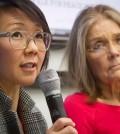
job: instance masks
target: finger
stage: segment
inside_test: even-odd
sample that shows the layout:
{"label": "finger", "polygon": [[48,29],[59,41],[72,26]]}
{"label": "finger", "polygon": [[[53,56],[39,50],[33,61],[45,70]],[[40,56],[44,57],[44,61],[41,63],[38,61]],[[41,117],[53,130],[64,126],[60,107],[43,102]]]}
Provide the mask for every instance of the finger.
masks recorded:
{"label": "finger", "polygon": [[67,126],[62,130],[61,129],[60,134],[78,134],[77,130],[73,127],[71,126]]}
{"label": "finger", "polygon": [[59,118],[53,125],[51,128],[53,131],[57,132],[61,130],[67,126],[69,126],[74,127],[75,125],[75,124],[71,119],[67,118]]}

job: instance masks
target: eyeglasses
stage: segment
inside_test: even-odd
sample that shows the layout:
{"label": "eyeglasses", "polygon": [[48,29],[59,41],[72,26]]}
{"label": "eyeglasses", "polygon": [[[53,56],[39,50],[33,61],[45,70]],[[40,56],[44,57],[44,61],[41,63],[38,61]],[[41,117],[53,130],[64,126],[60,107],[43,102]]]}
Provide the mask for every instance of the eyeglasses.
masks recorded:
{"label": "eyeglasses", "polygon": [[[87,51],[93,53],[100,54],[104,53],[108,51],[110,47],[108,43],[106,42],[99,42],[92,45],[89,45],[87,49]],[[118,39],[116,39],[113,46],[118,50],[120,51],[120,38]]]}
{"label": "eyeglasses", "polygon": [[11,46],[13,47],[11,48],[18,49],[25,49],[29,43],[31,39],[32,40],[33,40],[39,50],[43,51],[47,51],[49,48],[51,41],[51,34],[44,32],[37,32],[33,35],[32,36],[26,31],[17,31],[13,32],[10,32],[0,33],[0,37],[9,37],[9,41]]}

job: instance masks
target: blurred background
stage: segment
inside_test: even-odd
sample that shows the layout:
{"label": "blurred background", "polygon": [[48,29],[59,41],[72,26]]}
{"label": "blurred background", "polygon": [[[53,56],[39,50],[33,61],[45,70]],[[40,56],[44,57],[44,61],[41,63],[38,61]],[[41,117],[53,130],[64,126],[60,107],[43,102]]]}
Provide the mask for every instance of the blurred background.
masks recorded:
{"label": "blurred background", "polygon": [[[71,87],[73,85],[66,80],[67,66],[65,63],[62,63],[63,58],[65,50],[71,29],[75,19],[78,13],[79,12],[87,6],[91,5],[102,4],[108,5],[118,10],[120,10],[120,0],[83,0],[58,0],[32,0],[34,3],[38,5],[45,15],[52,33],[53,37],[53,38],[50,50],[50,59],[48,67],[57,71],[60,77],[61,81],[64,81],[65,85],[61,84],[61,90],[63,98],[63,100],[64,100],[66,96],[75,92],[77,90]],[[26,90],[34,100],[41,111],[45,117],[49,127],[53,123],[51,122],[51,118],[49,112],[44,95],[42,91],[35,85],[37,84],[33,84],[31,87],[27,88],[26,89]]]}

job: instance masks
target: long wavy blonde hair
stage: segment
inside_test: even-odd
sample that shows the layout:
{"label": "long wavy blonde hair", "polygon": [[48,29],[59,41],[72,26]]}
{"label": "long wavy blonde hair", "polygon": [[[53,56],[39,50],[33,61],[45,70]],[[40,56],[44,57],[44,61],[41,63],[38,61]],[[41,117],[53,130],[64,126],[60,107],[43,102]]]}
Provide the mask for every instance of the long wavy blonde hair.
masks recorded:
{"label": "long wavy blonde hair", "polygon": [[[101,15],[102,16],[110,19],[116,23],[120,26],[120,13],[116,10],[108,6],[104,5],[98,5],[94,6],[88,7],[85,9],[80,13],[78,15],[76,19],[72,28],[69,40],[65,54],[65,57],[67,57],[68,67],[68,71],[71,79],[75,86],[83,92],[90,95],[93,100],[94,97],[94,101],[100,94],[100,92],[98,88],[95,80],[90,70],[89,66],[87,62],[86,51],[87,35],[91,26],[93,26],[95,22],[99,21]],[[103,20],[104,22],[104,19]]]}

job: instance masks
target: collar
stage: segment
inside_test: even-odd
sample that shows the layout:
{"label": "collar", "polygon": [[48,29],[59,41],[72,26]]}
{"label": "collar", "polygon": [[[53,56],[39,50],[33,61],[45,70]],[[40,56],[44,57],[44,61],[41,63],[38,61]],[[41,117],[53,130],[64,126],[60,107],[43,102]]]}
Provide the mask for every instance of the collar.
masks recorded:
{"label": "collar", "polygon": [[[27,111],[32,109],[34,107],[35,103],[32,99],[26,92],[22,87],[20,90],[19,98],[17,111],[18,110],[19,111],[26,111],[27,109]],[[6,109],[4,110],[10,110],[13,100],[8,96],[6,95],[4,91],[0,88],[0,101],[1,105],[0,106],[2,109],[2,110]]]}

